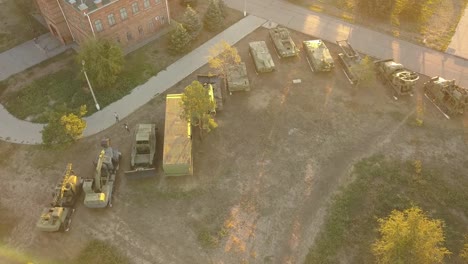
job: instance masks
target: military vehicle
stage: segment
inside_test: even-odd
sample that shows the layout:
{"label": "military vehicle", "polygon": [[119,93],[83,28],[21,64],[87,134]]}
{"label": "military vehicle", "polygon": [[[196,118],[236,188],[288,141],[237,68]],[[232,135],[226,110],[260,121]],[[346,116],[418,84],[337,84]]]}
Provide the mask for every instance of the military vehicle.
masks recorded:
{"label": "military vehicle", "polygon": [[227,82],[227,89],[228,87],[230,93],[232,94],[232,92],[237,91],[250,91],[250,85],[249,80],[247,74],[246,66],[244,62],[240,62],[242,63],[235,65],[231,65],[227,67],[227,72],[226,76]]}
{"label": "military vehicle", "polygon": [[386,84],[392,87],[394,91],[394,95],[393,96],[395,100],[398,100],[398,97],[404,95],[412,95],[413,90],[417,80],[419,79],[419,75],[405,68],[402,64],[394,62],[393,59],[388,59],[384,60],[380,60],[374,62],[378,76]]}
{"label": "military vehicle", "polygon": [[72,169],[72,163],[68,164],[61,182],[54,188],[53,199],[49,207],[44,209],[41,214],[40,218],[37,223],[36,226],[39,230],[47,232],[64,231],[68,231],[70,227],[72,216],[75,210],[74,206],[79,196],[81,189],[82,181],[80,177],[76,176]]}
{"label": "military vehicle", "polygon": [[297,56],[299,53],[299,51],[291,37],[290,34],[289,30],[283,27],[278,27],[270,29],[269,30],[269,35],[275,47],[275,49],[279,57],[283,58]]}
{"label": "military vehicle", "polygon": [[275,65],[265,42],[263,41],[257,41],[253,42],[249,42],[249,52],[252,57],[253,58],[257,73],[259,72],[262,73],[271,72],[275,69]]}
{"label": "military vehicle", "polygon": [[456,85],[454,80],[447,80],[443,78],[439,77],[434,77],[424,84],[424,88],[425,96],[443,113],[445,117],[449,119],[452,115],[463,114],[466,106],[468,106],[468,89]]}
{"label": "military vehicle", "polygon": [[211,74],[206,74],[208,75],[197,75],[197,79],[203,86],[209,90],[210,97],[211,99],[215,104],[215,109],[210,110],[214,115],[216,112],[216,110],[221,111],[223,108],[223,104],[225,100],[225,95],[224,97],[225,89],[225,85],[224,78],[221,77],[223,76]]}
{"label": "military vehicle", "polygon": [[150,174],[144,172],[155,170],[154,162],[154,158],[156,150],[156,124],[138,124],[136,127],[134,141],[132,146],[131,159],[131,171],[125,171],[125,175],[133,177],[140,176],[146,176]]}
{"label": "military vehicle", "polygon": [[356,73],[352,70],[354,65],[356,65],[360,63],[361,59],[360,55],[353,48],[349,43],[347,40],[339,40],[341,41],[336,41],[339,46],[342,50],[342,53],[338,53],[339,61],[343,66],[343,70],[350,83],[354,85],[357,85],[359,79]]}
{"label": "military vehicle", "polygon": [[334,67],[334,61],[330,54],[328,49],[323,41],[319,39],[320,40],[313,40],[303,41],[303,46],[306,54],[306,58],[312,71],[316,72],[319,71],[331,71]]}
{"label": "military vehicle", "polygon": [[168,94],[166,98],[166,105],[165,126],[164,139],[163,162],[163,169],[166,176],[176,176],[193,175],[192,144],[191,123],[180,118],[183,110],[181,106],[182,96],[181,94]]}
{"label": "military vehicle", "polygon": [[84,179],[83,188],[85,195],[84,203],[86,207],[93,208],[97,208],[112,207],[112,194],[114,189],[116,177],[119,167],[121,157],[121,153],[110,146],[110,139],[106,138],[101,141],[102,149],[99,154],[95,162],[94,161],[95,166],[94,179]]}

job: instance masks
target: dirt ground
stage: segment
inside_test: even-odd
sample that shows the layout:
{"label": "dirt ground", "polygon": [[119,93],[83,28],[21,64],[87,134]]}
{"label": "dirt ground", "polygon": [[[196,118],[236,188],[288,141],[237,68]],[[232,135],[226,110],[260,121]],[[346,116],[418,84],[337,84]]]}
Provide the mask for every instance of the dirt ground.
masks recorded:
{"label": "dirt ground", "polygon": [[[194,176],[167,178],[162,175],[161,158],[164,126],[165,96],[159,96],[122,121],[133,127],[140,122],[155,122],[158,127],[158,169],[155,177],[147,179],[127,180],[122,172],[129,168],[129,156],[132,136],[119,124],[91,137],[84,139],[65,151],[43,150],[39,147],[0,143],[0,220],[8,227],[3,229],[3,243],[18,255],[32,256],[34,263],[48,263],[73,259],[90,239],[102,239],[117,247],[135,263],[302,263],[321,226],[331,195],[350,180],[349,172],[357,160],[379,153],[403,160],[417,159],[464,171],[468,170],[466,161],[468,136],[468,119],[463,117],[447,120],[438,111],[421,93],[421,85],[428,77],[421,77],[415,96],[393,101],[390,89],[379,84],[357,89],[350,86],[339,65],[332,73],[312,73],[302,51],[298,58],[280,60],[273,52],[276,72],[256,75],[252,60],[248,54],[247,43],[256,40],[267,40],[267,29],[260,28],[236,44],[242,59],[246,62],[252,87],[251,92],[235,93],[227,98],[224,110],[216,116],[219,127],[202,141],[194,137]],[[59,179],[68,162],[72,162],[76,173],[83,177],[92,177],[93,167],[92,162],[99,149],[99,139],[109,135],[114,145],[124,154],[123,167],[119,174],[112,208],[93,210],[79,205],[73,219],[72,228],[68,233],[47,234],[35,230],[35,224],[43,207],[49,202],[51,189]],[[178,93],[200,74],[210,70],[205,66],[169,90],[168,93]],[[417,107],[423,115],[424,124],[420,127],[415,125],[415,115]],[[0,255],[1,263],[22,263],[6,256],[4,248]],[[297,44],[312,37],[294,32],[293,38]],[[335,60],[338,52],[336,45],[328,44]],[[301,79],[301,84],[293,84],[292,79]],[[271,41],[267,41],[270,51],[274,51]]]}

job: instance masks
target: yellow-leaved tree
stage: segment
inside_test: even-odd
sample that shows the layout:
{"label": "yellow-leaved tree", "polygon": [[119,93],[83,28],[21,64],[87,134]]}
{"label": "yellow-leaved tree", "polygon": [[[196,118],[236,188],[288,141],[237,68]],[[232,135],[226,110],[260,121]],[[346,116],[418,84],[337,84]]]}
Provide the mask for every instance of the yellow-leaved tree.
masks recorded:
{"label": "yellow-leaved tree", "polygon": [[378,219],[379,225],[379,232],[381,236],[372,246],[372,250],[377,260],[377,263],[392,264],[402,264],[411,263],[415,264],[436,263],[442,263],[445,256],[451,254],[443,245],[445,239],[443,231],[443,222],[440,220],[428,218],[424,212],[418,207],[412,207],[403,211],[394,210],[387,218]]}
{"label": "yellow-leaved tree", "polygon": [[221,40],[221,41],[210,48],[208,58],[210,67],[217,71],[217,72],[226,76],[227,67],[231,65],[236,65],[240,63],[241,59],[236,48],[231,46],[225,40]]}
{"label": "yellow-leaved tree", "polygon": [[82,118],[87,112],[86,105],[82,105],[79,110],[74,113],[70,113],[66,114],[56,112],[50,113],[49,120],[48,124],[44,126],[44,128],[42,131],[42,138],[43,142],[46,146],[61,145],[67,145],[77,140],[82,137],[83,132],[86,127],[86,122]]}
{"label": "yellow-leaved tree", "polygon": [[86,105],[82,105],[80,108],[79,113],[75,114],[71,113],[64,115],[60,118],[60,122],[63,126],[65,130],[65,132],[71,139],[75,141],[80,138],[81,138],[84,130],[85,130],[86,126],[86,122],[82,118],[87,112]]}

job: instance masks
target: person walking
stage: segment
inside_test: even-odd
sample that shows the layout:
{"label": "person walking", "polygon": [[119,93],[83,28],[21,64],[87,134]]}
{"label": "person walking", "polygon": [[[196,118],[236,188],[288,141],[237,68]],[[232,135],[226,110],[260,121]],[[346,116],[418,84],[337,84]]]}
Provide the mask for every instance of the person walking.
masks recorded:
{"label": "person walking", "polygon": [[119,116],[116,111],[115,113],[114,111],[114,114],[116,122],[117,124],[119,121]]}
{"label": "person walking", "polygon": [[127,123],[124,123],[124,127],[129,133],[130,131],[130,130]]}

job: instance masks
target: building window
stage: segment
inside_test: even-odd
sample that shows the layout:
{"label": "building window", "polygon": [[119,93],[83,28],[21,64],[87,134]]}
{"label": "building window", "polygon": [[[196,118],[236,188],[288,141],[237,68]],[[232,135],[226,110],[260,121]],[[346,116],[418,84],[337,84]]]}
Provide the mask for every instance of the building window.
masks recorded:
{"label": "building window", "polygon": [[148,32],[153,32],[155,27],[154,21],[153,20],[149,20],[151,21],[148,23]]}
{"label": "building window", "polygon": [[116,23],[115,20],[114,14],[109,14],[108,17],[108,21],[110,26],[112,26]]}
{"label": "building window", "polygon": [[140,37],[143,36],[144,33],[143,28],[142,26],[138,26],[138,30]]}
{"label": "building window", "polygon": [[133,14],[135,14],[139,12],[139,9],[137,1],[136,3],[135,1],[132,5]]}
{"label": "building window", "polygon": [[127,19],[128,15],[127,14],[126,8],[121,8],[120,11],[120,15],[122,20],[123,20]]}
{"label": "building window", "polygon": [[97,20],[93,23],[95,23],[95,27],[97,32],[99,32],[103,30],[103,28],[101,20]]}
{"label": "building window", "polygon": [[131,32],[127,32],[127,40],[130,41],[133,39]]}
{"label": "building window", "polygon": [[159,20],[161,24],[165,24],[166,22],[166,17],[165,16],[161,16],[160,15]]}
{"label": "building window", "polygon": [[150,0],[144,0],[144,7],[145,9],[150,7]]}

